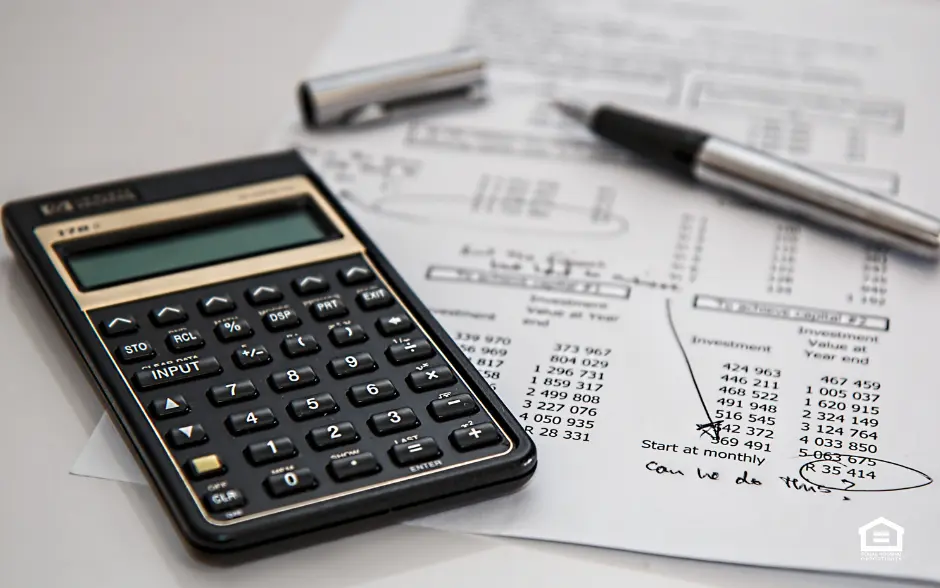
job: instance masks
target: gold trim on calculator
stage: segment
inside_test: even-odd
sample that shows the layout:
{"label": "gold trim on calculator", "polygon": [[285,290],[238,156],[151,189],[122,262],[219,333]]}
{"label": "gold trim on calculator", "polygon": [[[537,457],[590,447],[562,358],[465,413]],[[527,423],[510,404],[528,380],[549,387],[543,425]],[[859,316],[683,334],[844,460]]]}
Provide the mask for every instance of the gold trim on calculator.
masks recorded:
{"label": "gold trim on calculator", "polygon": [[[290,510],[503,456],[513,451],[514,443],[450,360],[441,353],[442,358],[509,445],[504,451],[464,462],[287,505],[228,520],[215,519],[209,515],[197,493],[170,450],[138,395],[131,386],[88,314],[92,310],[227,281],[353,255],[362,255],[383,285],[429,341],[434,340],[369,258],[365,249],[329,203],[306,177],[297,176],[130,208],[37,227],[34,232],[61,278],[84,313],[89,325],[112,361],[113,366],[132,395],[205,520],[212,525],[223,527],[248,521]],[[341,236],[337,239],[193,269],[86,292],[81,292],[54,247],[66,242],[154,224],[229,211],[304,196],[309,196]]]}

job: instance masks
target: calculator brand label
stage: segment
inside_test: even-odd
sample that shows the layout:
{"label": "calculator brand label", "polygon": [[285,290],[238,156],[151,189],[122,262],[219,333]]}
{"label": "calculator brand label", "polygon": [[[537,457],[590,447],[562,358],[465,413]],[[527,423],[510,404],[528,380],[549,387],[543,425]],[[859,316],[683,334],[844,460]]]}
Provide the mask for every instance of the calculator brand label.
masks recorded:
{"label": "calculator brand label", "polygon": [[129,188],[119,188],[70,198],[61,199],[39,205],[40,211],[44,217],[48,218],[71,212],[82,212],[108,208],[120,204],[136,203],[139,199],[138,194]]}

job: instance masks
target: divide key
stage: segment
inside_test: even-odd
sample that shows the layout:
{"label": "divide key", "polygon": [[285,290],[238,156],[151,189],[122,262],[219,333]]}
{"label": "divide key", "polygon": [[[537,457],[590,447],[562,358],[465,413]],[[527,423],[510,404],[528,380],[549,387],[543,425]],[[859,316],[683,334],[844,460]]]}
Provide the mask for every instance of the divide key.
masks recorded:
{"label": "divide key", "polygon": [[132,377],[135,387],[144,390],[189,380],[212,376],[222,371],[222,367],[215,357],[207,357],[162,366],[149,369],[138,370]]}

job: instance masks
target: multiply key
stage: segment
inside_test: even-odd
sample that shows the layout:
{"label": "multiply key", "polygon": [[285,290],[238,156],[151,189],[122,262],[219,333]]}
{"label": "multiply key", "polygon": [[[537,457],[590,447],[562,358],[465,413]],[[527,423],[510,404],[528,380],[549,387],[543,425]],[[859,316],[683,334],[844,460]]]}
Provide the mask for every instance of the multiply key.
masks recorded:
{"label": "multiply key", "polygon": [[406,377],[406,381],[410,388],[418,392],[422,392],[436,389],[454,384],[457,380],[450,368],[445,365],[436,365],[427,367],[422,370],[414,370]]}
{"label": "multiply key", "polygon": [[144,390],[189,380],[211,376],[221,372],[222,368],[217,359],[213,357],[208,357],[147,369],[143,369],[136,372],[132,377],[135,387]]}

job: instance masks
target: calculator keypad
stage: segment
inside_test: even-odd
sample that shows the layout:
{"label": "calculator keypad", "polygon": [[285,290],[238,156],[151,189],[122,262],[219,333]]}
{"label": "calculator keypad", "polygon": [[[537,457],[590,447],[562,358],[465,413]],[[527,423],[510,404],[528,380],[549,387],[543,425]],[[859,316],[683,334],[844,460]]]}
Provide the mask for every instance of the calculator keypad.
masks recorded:
{"label": "calculator keypad", "polygon": [[92,311],[91,318],[138,399],[209,518],[229,520],[389,482],[504,453],[509,442],[439,350],[364,258],[358,256],[294,268]]}

